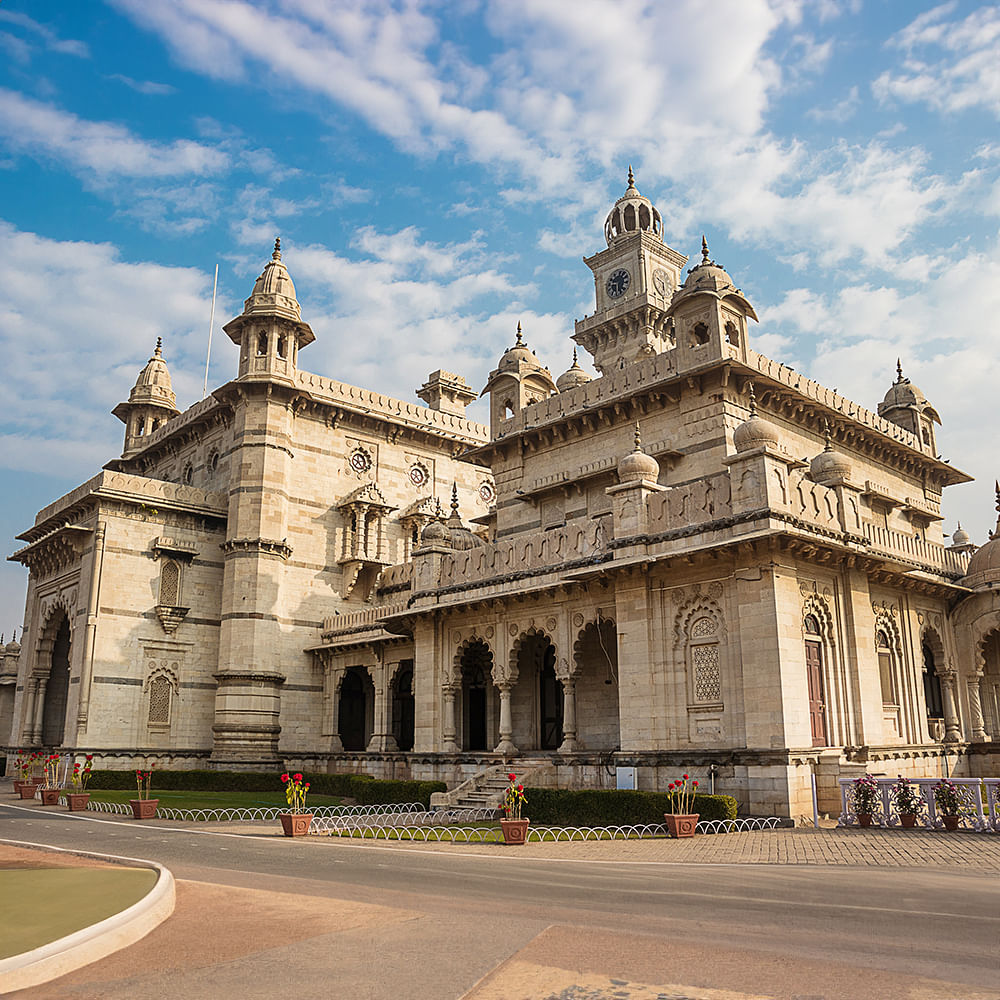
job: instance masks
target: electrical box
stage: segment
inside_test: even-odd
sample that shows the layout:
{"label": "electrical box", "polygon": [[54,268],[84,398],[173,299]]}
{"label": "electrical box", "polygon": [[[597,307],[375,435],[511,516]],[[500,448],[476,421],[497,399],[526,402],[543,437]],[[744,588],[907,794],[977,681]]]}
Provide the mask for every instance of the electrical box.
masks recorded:
{"label": "electrical box", "polygon": [[628,767],[618,766],[616,769],[616,788],[619,790],[634,790],[636,787],[636,767]]}

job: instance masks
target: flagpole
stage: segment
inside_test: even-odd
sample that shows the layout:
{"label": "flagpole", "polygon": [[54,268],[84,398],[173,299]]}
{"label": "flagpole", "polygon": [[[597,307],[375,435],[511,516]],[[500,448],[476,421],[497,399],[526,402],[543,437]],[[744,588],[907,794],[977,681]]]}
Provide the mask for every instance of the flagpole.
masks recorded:
{"label": "flagpole", "polygon": [[215,274],[213,286],[213,292],[210,322],[208,334],[208,345],[206,359],[205,375],[203,393],[203,399],[207,394],[212,337],[214,321],[218,275],[219,266],[216,263],[215,270]]}

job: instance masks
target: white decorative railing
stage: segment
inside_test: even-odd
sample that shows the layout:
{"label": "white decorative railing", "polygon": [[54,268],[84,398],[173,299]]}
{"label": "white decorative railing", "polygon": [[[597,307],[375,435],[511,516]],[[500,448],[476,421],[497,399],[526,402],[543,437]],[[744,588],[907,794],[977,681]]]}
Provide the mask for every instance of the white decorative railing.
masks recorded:
{"label": "white decorative railing", "polygon": [[[156,815],[158,819],[192,822],[241,822],[252,823],[274,821],[279,814],[288,812],[288,807],[239,807],[219,809],[183,809],[166,806],[158,806]],[[343,821],[364,819],[370,822],[375,818],[388,814],[398,817],[402,815],[423,813],[426,807],[421,803],[393,803],[385,804],[316,806],[307,808],[317,819]],[[86,808],[90,811],[120,815],[131,815],[132,809],[128,802],[95,801],[91,799]],[[60,797],[60,804],[66,804],[65,797]]]}
{"label": "white decorative railing", "polygon": [[[957,787],[960,800],[959,826],[980,832],[1000,832],[1000,779],[953,779],[948,781]],[[917,787],[921,800],[921,809],[918,815],[918,822],[928,829],[941,829],[944,825],[938,813],[934,799],[934,787],[942,778],[909,778],[909,783]],[[881,811],[873,815],[873,823],[887,827],[899,826],[899,815],[894,804],[892,790],[899,778],[876,778],[881,798]],[[841,813],[838,820],[839,827],[857,824],[854,779],[840,778],[839,782],[841,797]]]}
{"label": "white decorative railing", "polygon": [[406,601],[399,601],[388,604],[377,605],[360,610],[327,617],[323,619],[322,632],[323,637],[348,630],[369,625],[374,625],[387,616],[401,612],[406,609]]}
{"label": "white decorative railing", "polygon": [[965,575],[970,557],[968,553],[955,551],[939,543],[926,541],[916,536],[869,523],[864,523],[863,532],[872,550],[890,555],[899,556],[914,563],[926,565],[944,572]]}

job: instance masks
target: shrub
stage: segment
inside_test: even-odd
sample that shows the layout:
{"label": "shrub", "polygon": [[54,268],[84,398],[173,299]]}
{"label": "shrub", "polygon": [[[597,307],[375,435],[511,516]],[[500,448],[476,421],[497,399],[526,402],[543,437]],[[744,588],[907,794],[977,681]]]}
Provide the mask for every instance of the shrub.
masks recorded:
{"label": "shrub", "polygon": [[[529,803],[528,814],[534,823],[565,826],[578,825],[607,826],[663,823],[663,815],[670,810],[670,796],[666,793],[625,790],[566,790],[530,788],[526,792]],[[701,821],[709,821],[736,818],[738,806],[735,798],[725,795],[698,795],[694,797],[692,811],[699,814]]]}
{"label": "shrub", "polygon": [[[311,794],[353,798],[360,804],[421,802],[428,808],[432,792],[447,790],[444,782],[422,781],[380,780],[367,775],[304,773],[304,779],[309,782]],[[156,770],[156,788],[162,790],[274,792],[277,772],[241,772],[200,770],[182,771]],[[130,789],[135,785],[135,770],[95,770],[91,774],[89,785],[90,790]]]}

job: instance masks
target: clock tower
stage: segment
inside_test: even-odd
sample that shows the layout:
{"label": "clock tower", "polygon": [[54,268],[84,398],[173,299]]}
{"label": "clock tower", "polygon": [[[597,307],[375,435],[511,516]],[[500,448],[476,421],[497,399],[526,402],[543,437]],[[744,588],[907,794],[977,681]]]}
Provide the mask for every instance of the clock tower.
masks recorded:
{"label": "clock tower", "polygon": [[660,214],[649,199],[641,195],[635,186],[633,171],[629,166],[627,191],[615,202],[605,224],[606,249],[584,260],[595,276],[596,312],[575,323],[574,340],[592,355],[595,366],[602,376],[649,355],[660,353],[674,346],[673,325],[666,313],[674,293],[678,287],[687,258],[663,243],[663,226]]}

